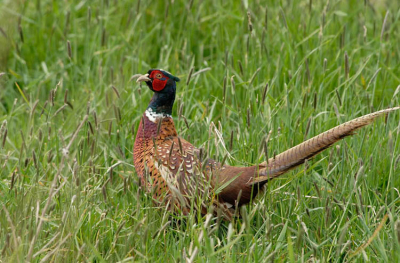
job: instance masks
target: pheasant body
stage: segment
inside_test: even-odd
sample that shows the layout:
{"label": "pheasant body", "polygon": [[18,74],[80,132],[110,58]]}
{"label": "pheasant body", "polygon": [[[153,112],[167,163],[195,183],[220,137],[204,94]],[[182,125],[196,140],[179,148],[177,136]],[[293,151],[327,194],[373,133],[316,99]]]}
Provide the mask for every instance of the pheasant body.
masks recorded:
{"label": "pheasant body", "polygon": [[149,70],[148,74],[140,76],[137,81],[145,81],[149,88],[155,92],[153,97],[139,124],[134,146],[134,162],[136,171],[147,191],[153,193],[154,200],[174,211],[180,211],[187,214],[192,207],[203,214],[207,212],[210,206],[214,206],[214,212],[221,213],[225,219],[230,220],[235,207],[249,203],[258,193],[262,186],[270,180],[281,175],[322,151],[341,139],[354,133],[354,131],[370,123],[378,116],[400,108],[398,107],[379,111],[350,121],[312,138],[258,165],[247,167],[235,167],[221,164],[211,159],[202,160],[200,151],[187,141],[178,136],[171,114],[176,92],[176,82],[180,80],[164,70]]}
{"label": "pheasant body", "polygon": [[[237,198],[238,192],[230,191],[225,194],[227,200],[214,194],[218,182],[217,178],[224,176],[225,173],[230,174],[238,174],[251,172],[254,176],[254,169],[245,167],[241,169],[225,165],[221,167],[219,163],[211,159],[204,160],[200,160],[200,151],[191,144],[177,135],[173,121],[170,116],[165,116],[154,118],[147,110],[143,116],[138,129],[134,146],[134,160],[135,168],[141,180],[142,185],[144,185],[148,191],[153,193],[154,200],[160,204],[166,205],[172,210],[179,210],[186,214],[188,213],[194,199],[201,202],[195,204],[197,209],[205,214],[210,203],[216,210],[220,210],[226,219],[230,219],[231,213],[230,208]],[[236,180],[232,183],[239,185],[246,185],[247,182],[243,182],[240,180]],[[245,191],[240,203],[247,202],[247,196]],[[222,189],[221,196],[224,194],[224,189]],[[247,188],[251,191],[251,185]],[[229,180],[228,176],[225,180]]]}

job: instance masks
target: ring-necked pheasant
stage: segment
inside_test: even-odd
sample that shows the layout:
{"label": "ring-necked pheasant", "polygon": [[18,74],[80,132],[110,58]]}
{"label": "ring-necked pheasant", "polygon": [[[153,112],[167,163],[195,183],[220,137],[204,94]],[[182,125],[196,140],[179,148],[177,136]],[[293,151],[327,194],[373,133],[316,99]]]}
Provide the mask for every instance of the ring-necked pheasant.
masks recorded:
{"label": "ring-necked pheasant", "polygon": [[247,167],[235,167],[221,164],[211,159],[203,160],[201,152],[189,142],[179,137],[176,130],[171,115],[176,93],[176,83],[180,80],[169,72],[159,69],[150,69],[146,75],[140,75],[136,82],[145,82],[154,94],[142,118],[138,129],[134,146],[134,165],[142,184],[154,195],[154,199],[160,203],[166,205],[173,211],[181,211],[186,215],[192,208],[204,215],[212,205],[215,211],[222,212],[223,218],[230,220],[235,207],[249,203],[258,193],[262,186],[270,180],[279,176],[309,159],[341,139],[354,133],[354,131],[370,123],[378,116],[399,109],[400,107],[386,109],[357,118],[335,127],[308,140],[258,165]]}

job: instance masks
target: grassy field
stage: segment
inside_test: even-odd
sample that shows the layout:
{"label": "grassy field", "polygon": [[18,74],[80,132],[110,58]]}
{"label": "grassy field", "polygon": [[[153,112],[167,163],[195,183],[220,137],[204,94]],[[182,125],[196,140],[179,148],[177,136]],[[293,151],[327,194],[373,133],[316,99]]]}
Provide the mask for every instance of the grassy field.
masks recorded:
{"label": "grassy field", "polygon": [[267,185],[266,190],[253,204],[242,209],[243,216],[230,224],[210,217],[199,218],[172,215],[163,208],[155,207],[150,196],[141,190],[133,165],[132,154],[135,130],[152,94],[147,88],[129,80],[133,74],[146,72],[150,68],[164,68],[181,78],[173,114],[179,134],[197,146],[208,150],[208,155],[220,161],[229,152],[228,164],[245,166],[265,160],[263,141],[272,129],[267,155],[272,156],[340,123],[373,111],[400,104],[400,5],[398,1],[259,1],[125,1],[119,0],[89,1],[3,1],[0,6],[0,131],[0,261],[69,262],[160,261],[233,262],[276,261],[280,262],[315,261],[327,262],[362,261],[398,262],[400,258],[400,112],[391,114],[336,145],[308,163]]}

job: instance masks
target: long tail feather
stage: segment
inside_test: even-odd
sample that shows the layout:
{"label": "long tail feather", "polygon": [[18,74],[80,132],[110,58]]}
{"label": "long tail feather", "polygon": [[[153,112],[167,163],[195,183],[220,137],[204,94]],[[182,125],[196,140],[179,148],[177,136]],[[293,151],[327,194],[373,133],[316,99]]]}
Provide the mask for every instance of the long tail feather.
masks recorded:
{"label": "long tail feather", "polygon": [[308,140],[292,148],[281,153],[274,158],[270,158],[267,162],[263,162],[260,166],[266,167],[259,170],[259,176],[251,183],[253,184],[267,181],[277,177],[305,162],[305,160],[314,156],[338,141],[352,134],[357,130],[371,123],[376,118],[384,114],[400,109],[400,107],[393,107],[362,116],[335,127]]}

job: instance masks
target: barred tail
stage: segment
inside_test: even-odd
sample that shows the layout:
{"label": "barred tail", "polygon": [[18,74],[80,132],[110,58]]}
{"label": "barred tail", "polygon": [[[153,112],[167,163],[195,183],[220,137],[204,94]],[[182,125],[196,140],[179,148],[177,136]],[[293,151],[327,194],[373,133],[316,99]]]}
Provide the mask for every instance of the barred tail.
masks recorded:
{"label": "barred tail", "polygon": [[335,127],[308,140],[300,144],[281,153],[274,158],[269,158],[268,163],[264,162],[260,165],[266,167],[259,170],[259,176],[252,182],[255,183],[264,182],[277,177],[305,162],[305,160],[310,158],[316,155],[336,142],[352,134],[357,130],[371,123],[376,118],[384,114],[400,109],[400,107],[393,107],[362,116]]}

